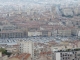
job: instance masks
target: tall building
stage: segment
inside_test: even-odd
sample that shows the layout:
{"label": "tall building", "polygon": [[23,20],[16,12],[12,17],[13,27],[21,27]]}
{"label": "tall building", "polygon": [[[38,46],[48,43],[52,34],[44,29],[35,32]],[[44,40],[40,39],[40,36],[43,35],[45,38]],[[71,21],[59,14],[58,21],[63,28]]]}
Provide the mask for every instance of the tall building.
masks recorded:
{"label": "tall building", "polygon": [[30,41],[20,41],[18,42],[19,46],[19,49],[20,53],[27,53],[31,54],[32,60],[34,59],[34,42]]}

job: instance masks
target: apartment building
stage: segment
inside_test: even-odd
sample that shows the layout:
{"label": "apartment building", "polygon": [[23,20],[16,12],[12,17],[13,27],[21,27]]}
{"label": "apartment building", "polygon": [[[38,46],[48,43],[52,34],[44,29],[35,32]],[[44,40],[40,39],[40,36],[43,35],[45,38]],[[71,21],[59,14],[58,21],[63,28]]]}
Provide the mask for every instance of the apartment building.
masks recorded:
{"label": "apartment building", "polygon": [[31,57],[33,60],[34,56],[34,43],[31,41],[20,41],[18,42],[19,46],[19,52],[22,53],[27,53],[31,54]]}
{"label": "apartment building", "polygon": [[67,28],[61,28],[63,29],[58,29],[58,35],[64,37],[70,37],[71,35],[71,29]]}
{"label": "apartment building", "polygon": [[53,60],[80,60],[80,49],[66,49],[68,50],[63,50],[57,51],[53,53]]}
{"label": "apartment building", "polygon": [[5,31],[0,31],[0,38],[22,38],[27,37],[27,33],[23,31],[19,30],[9,30]]}
{"label": "apartment building", "polygon": [[29,37],[36,36],[41,36],[43,34],[41,32],[35,31],[28,31],[28,35]]}

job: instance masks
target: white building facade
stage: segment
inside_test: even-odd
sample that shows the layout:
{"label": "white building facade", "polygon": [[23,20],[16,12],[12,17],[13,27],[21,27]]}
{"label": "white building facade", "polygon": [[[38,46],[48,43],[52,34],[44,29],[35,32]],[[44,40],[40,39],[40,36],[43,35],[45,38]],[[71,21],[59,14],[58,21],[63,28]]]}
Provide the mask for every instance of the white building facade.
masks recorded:
{"label": "white building facade", "polygon": [[61,51],[57,52],[54,52],[53,56],[53,60],[80,60],[80,51]]}
{"label": "white building facade", "polygon": [[20,53],[27,53],[31,54],[32,60],[34,57],[34,42],[30,41],[22,41],[18,43],[19,45],[19,49]]}

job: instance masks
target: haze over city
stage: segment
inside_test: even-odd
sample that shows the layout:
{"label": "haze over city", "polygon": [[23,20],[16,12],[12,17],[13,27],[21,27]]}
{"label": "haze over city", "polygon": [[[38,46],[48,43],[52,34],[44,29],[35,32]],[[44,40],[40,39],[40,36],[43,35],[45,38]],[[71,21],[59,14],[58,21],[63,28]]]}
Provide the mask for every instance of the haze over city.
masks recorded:
{"label": "haze over city", "polygon": [[0,0],[0,60],[80,60],[80,0]]}

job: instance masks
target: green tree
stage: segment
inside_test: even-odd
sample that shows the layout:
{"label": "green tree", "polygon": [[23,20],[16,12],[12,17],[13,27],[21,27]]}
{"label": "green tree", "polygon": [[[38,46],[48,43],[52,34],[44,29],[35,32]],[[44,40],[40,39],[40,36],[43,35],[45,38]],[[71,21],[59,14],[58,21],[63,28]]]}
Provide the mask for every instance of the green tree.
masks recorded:
{"label": "green tree", "polygon": [[7,50],[3,48],[0,48],[0,52],[2,52],[2,54],[10,56],[12,54],[8,52],[7,51]]}
{"label": "green tree", "polygon": [[2,52],[2,54],[8,53],[7,52],[4,48],[0,48],[0,52]]}

